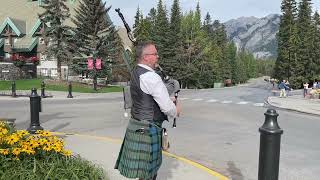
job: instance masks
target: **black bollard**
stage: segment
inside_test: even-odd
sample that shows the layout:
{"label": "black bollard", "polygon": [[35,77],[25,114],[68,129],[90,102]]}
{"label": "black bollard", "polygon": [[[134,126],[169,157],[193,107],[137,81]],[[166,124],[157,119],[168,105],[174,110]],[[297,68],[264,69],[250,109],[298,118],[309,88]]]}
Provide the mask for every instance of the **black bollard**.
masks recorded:
{"label": "black bollard", "polygon": [[41,97],[43,98],[47,97],[45,95],[45,85],[44,81],[42,81],[41,86]]}
{"label": "black bollard", "polygon": [[72,93],[72,86],[71,82],[69,82],[68,87],[68,94],[67,98],[73,98]]}
{"label": "black bollard", "polygon": [[264,113],[265,117],[265,121],[263,125],[259,128],[260,136],[260,144],[259,161],[259,165],[258,180],[278,180],[279,167],[280,147],[281,135],[283,131],[279,126],[277,122],[278,113],[273,109],[268,109],[266,113]]}
{"label": "black bollard", "polygon": [[14,80],[12,83],[12,90],[11,88],[12,92],[11,96],[13,97],[17,97],[16,92],[16,84]]}
{"label": "black bollard", "polygon": [[40,106],[40,99],[41,99],[39,95],[37,94],[37,90],[34,88],[32,88],[30,98],[30,108],[31,120],[30,127],[27,129],[30,133],[35,134],[37,130],[43,130],[43,129],[40,125],[39,116]]}

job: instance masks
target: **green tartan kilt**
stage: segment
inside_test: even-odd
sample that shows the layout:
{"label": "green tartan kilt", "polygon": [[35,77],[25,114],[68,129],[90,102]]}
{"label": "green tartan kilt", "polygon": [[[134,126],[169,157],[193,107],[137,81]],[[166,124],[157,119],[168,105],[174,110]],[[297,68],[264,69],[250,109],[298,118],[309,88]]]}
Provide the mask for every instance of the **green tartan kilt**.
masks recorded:
{"label": "green tartan kilt", "polygon": [[160,167],[162,162],[162,149],[161,145],[162,137],[162,129],[158,126],[152,123],[145,121],[139,121],[134,119],[130,119],[125,135],[116,163],[115,168],[119,170],[122,175],[128,178],[133,178],[150,179],[156,174]]}

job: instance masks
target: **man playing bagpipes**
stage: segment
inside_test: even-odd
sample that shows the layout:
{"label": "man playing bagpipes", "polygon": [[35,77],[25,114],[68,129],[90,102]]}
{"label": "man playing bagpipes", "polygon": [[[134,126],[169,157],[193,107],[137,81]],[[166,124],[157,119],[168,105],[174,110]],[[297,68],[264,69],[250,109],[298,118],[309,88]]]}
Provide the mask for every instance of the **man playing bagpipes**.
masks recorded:
{"label": "man playing bagpipes", "polygon": [[169,96],[168,90],[161,77],[154,71],[159,57],[155,45],[151,42],[144,42],[137,45],[136,46],[137,65],[132,69],[131,76],[130,90],[132,103],[131,112],[131,118],[127,127],[124,139],[116,162],[115,169],[118,169],[123,176],[130,178],[138,178],[142,180],[155,180],[162,161],[162,124],[164,120],[167,120],[167,116],[175,118],[175,117],[179,116],[180,110],[179,104],[175,104]]}

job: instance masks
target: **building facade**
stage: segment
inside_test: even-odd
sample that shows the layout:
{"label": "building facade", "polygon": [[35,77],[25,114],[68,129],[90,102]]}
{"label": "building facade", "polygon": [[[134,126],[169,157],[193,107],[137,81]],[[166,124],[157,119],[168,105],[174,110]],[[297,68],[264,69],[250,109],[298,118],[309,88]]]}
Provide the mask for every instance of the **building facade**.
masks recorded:
{"label": "building facade", "polygon": [[[46,25],[40,21],[38,14],[42,13],[45,10],[40,6],[43,4],[43,0],[2,0],[0,8],[0,65],[4,63],[7,68],[8,64],[19,61],[23,61],[30,66],[34,65],[37,68],[28,68],[28,72],[32,74],[31,77],[35,74],[48,77],[57,77],[57,64],[54,58],[46,58],[45,53],[46,45],[43,36]],[[70,10],[70,15],[74,14],[74,9],[80,4],[75,0],[68,0],[67,5]],[[67,77],[68,66],[62,65],[62,76]],[[70,19],[66,21],[66,25],[73,26]],[[2,69],[1,73],[8,73],[9,69]],[[2,74],[1,78],[6,76]]]}

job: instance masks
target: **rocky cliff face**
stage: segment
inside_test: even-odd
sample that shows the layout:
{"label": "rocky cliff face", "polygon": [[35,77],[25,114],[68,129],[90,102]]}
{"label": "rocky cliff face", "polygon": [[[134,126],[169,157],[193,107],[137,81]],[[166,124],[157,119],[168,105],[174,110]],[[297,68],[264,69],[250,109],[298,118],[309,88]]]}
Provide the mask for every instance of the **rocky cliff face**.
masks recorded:
{"label": "rocky cliff face", "polygon": [[278,31],[279,27],[280,19],[280,15],[276,14],[272,14],[262,18],[250,17],[242,17],[237,19],[233,19],[226,22],[224,24],[226,28],[227,35],[230,40],[234,41],[239,51],[240,50],[246,50],[254,54],[255,57],[259,58],[263,58],[276,57],[277,55],[277,48],[276,35]]}

